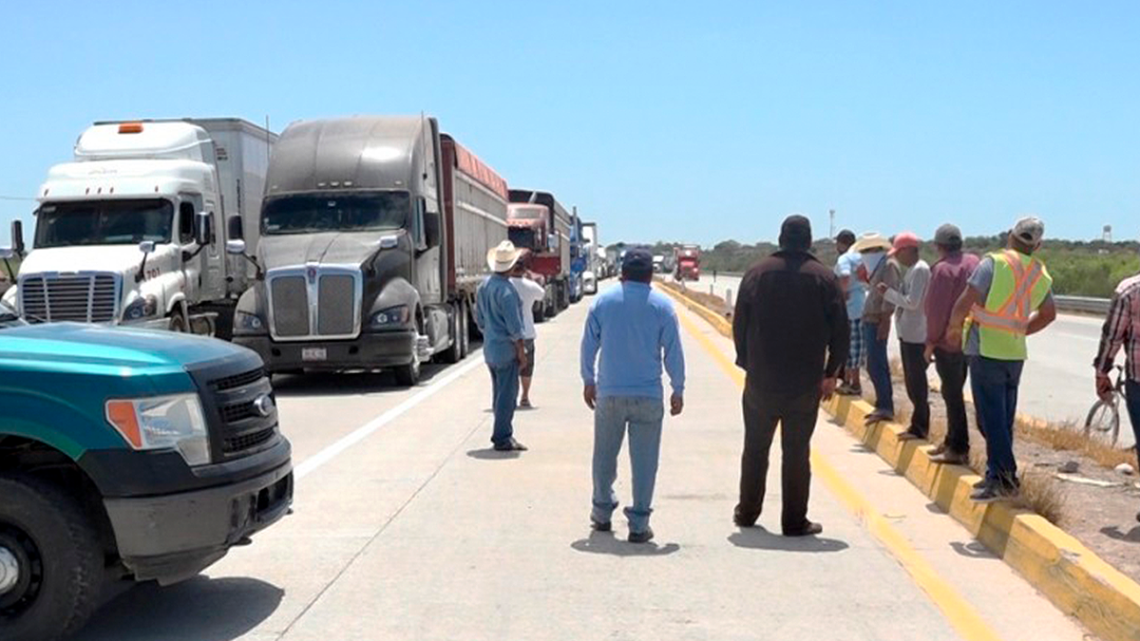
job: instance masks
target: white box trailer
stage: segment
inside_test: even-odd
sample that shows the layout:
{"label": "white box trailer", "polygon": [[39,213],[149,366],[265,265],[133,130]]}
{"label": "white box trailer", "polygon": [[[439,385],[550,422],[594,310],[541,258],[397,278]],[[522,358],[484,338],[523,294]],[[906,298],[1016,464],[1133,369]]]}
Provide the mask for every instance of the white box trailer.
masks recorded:
{"label": "white box trailer", "polygon": [[[257,246],[259,217],[270,153],[276,134],[237,118],[176,119],[96,122],[80,136],[75,146],[73,161],[54,166],[37,194],[36,228],[30,253],[23,257],[17,286],[4,294],[29,322],[74,321],[132,325],[231,336],[233,311],[237,299],[252,283],[257,271],[244,257],[225,252],[228,233],[239,219],[247,246]],[[15,247],[23,254],[23,239],[14,234]]]}

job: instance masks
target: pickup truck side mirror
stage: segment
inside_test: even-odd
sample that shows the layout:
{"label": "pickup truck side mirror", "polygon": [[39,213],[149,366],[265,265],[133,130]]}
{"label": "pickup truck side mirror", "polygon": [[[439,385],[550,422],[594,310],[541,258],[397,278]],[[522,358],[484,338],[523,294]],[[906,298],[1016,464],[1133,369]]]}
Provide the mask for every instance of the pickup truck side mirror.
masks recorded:
{"label": "pickup truck side mirror", "polygon": [[196,214],[195,217],[194,234],[196,243],[200,246],[210,245],[213,244],[213,219],[212,212],[203,211]]}
{"label": "pickup truck side mirror", "polygon": [[14,220],[11,224],[11,249],[15,256],[22,257],[25,251],[25,245],[23,235],[22,222],[18,220]]}

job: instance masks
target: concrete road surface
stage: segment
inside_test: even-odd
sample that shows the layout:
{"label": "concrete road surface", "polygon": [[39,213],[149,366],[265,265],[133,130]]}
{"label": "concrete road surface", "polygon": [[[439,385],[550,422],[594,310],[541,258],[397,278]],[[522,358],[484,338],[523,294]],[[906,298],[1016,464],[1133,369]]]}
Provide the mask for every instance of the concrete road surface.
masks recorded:
{"label": "concrete road surface", "polygon": [[[518,414],[517,437],[532,449],[518,456],[490,452],[489,380],[478,353],[456,366],[433,368],[427,381],[412,390],[396,389],[386,376],[339,375],[284,379],[278,384],[283,429],[294,442],[298,474],[295,513],[197,578],[170,588],[143,586],[125,593],[103,610],[79,637],[84,641],[168,641],[418,639],[432,640],[733,639],[1083,639],[1083,632],[878,458],[821,417],[815,436],[817,467],[811,515],[826,528],[819,538],[790,539],[779,536],[779,455],[775,456],[763,528],[742,530],[732,526],[742,434],[738,381],[732,376],[730,344],[682,310],[689,379],[685,413],[666,422],[653,525],[658,535],[654,545],[628,545],[620,518],[614,535],[589,532],[592,414],[581,401],[577,349],[587,305],[582,303],[540,327],[534,399],[539,409]],[[863,514],[885,522],[898,538],[885,544],[862,525]],[[623,461],[617,490],[624,504],[629,500],[628,465]]]}
{"label": "concrete road surface", "polygon": [[[1098,348],[1103,319],[1089,316],[1062,314],[1054,324],[1041,333],[1029,338],[1029,357],[1024,370],[1019,403],[1021,411],[1036,417],[1058,422],[1069,422],[1083,427],[1088,411],[1095,401],[1092,362]],[[730,289],[734,297],[739,290],[741,277],[719,276],[714,281],[710,273],[697,283],[687,283],[688,287],[704,292],[711,292],[724,298]],[[1122,405],[1121,416],[1120,446],[1130,446],[1136,442],[1127,413]],[[892,341],[892,355],[897,358],[897,345]],[[1123,355],[1117,360],[1123,363]]]}

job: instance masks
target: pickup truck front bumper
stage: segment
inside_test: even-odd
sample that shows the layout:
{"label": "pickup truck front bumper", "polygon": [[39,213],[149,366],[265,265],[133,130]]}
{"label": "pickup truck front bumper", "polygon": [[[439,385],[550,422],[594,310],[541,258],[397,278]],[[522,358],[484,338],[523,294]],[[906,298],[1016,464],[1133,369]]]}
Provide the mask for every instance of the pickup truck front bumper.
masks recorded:
{"label": "pickup truck front bumper", "polygon": [[116,538],[120,559],[137,581],[156,580],[165,586],[194,576],[224,556],[232,546],[245,543],[249,536],[271,525],[287,513],[293,498],[293,477],[291,464],[287,463],[256,477],[237,483],[187,492],[148,497],[106,498],[104,504]]}
{"label": "pickup truck front bumper", "polygon": [[305,369],[330,371],[356,369],[377,369],[407,365],[413,361],[417,335],[413,330],[376,333],[363,333],[355,339],[346,340],[324,341],[318,339],[294,342],[275,341],[267,336],[236,335],[233,340],[235,344],[254,350],[260,355],[268,371],[275,372]]}

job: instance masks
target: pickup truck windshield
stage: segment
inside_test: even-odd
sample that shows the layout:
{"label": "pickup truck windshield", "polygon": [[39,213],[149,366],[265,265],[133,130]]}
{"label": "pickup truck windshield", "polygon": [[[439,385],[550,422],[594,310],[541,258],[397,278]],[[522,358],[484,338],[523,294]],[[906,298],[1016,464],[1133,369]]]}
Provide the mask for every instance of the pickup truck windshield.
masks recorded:
{"label": "pickup truck windshield", "polygon": [[80,245],[128,245],[148,241],[159,243],[170,243],[173,220],[173,206],[169,201],[161,199],[117,200],[43,204],[38,211],[35,244],[36,248],[62,247]]}
{"label": "pickup truck windshield", "polygon": [[283,196],[267,201],[262,210],[262,234],[273,235],[311,233],[329,231],[373,231],[401,229],[407,224],[411,208],[411,200],[408,192],[400,191],[361,193],[326,192]]}

